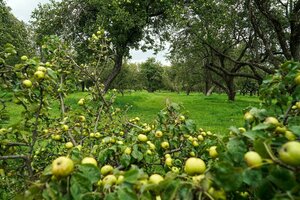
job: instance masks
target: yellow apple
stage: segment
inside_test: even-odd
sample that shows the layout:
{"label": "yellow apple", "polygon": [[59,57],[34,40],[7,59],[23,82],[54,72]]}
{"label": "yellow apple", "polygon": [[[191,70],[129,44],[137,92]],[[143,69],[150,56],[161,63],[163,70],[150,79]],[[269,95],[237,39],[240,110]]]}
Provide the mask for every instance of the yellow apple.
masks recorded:
{"label": "yellow apple", "polygon": [[130,147],[126,147],[126,149],[124,151],[125,154],[130,155],[132,151]]}
{"label": "yellow apple", "polygon": [[155,133],[155,137],[159,138],[163,136],[163,135],[162,131],[156,131]]}
{"label": "yellow apple", "polygon": [[218,157],[218,152],[216,150],[217,146],[213,146],[209,148],[209,153],[210,157],[214,158]]}
{"label": "yellow apple", "polygon": [[96,160],[92,157],[86,157],[82,159],[81,164],[91,164],[97,166],[98,165]]}
{"label": "yellow apple", "polygon": [[62,156],[56,159],[52,162],[52,170],[51,170],[53,175],[60,177],[60,176],[62,177],[70,175],[73,171],[74,169],[74,165],[73,161],[70,158]]}
{"label": "yellow apple", "polygon": [[262,163],[262,159],[260,155],[256,152],[254,151],[250,151],[248,152],[244,155],[244,159],[249,167],[254,168],[260,167]]}
{"label": "yellow apple", "polygon": [[294,80],[297,85],[300,85],[300,74],[298,74],[295,78]]}
{"label": "yellow apple", "polygon": [[250,122],[250,123],[254,121],[254,117],[250,112],[246,112],[244,115],[244,119],[249,122]]}
{"label": "yellow apple", "polygon": [[167,166],[171,167],[172,165],[172,160],[173,162],[172,158],[166,158],[165,163]]}
{"label": "yellow apple", "polygon": [[45,73],[42,71],[37,71],[34,73],[34,77],[39,81],[43,80],[45,77]]}
{"label": "yellow apple", "polygon": [[31,81],[27,79],[28,80],[25,80],[21,83],[27,88],[31,88],[32,86],[32,82]]}
{"label": "yellow apple", "polygon": [[146,142],[148,140],[147,136],[143,134],[139,134],[138,136],[138,140],[142,142]]}
{"label": "yellow apple", "polygon": [[279,157],[281,161],[289,165],[296,166],[300,166],[300,142],[296,141],[290,141],[286,143],[280,148],[279,152]]}
{"label": "yellow apple", "polygon": [[74,146],[72,142],[67,142],[65,145],[66,148],[69,149],[70,149]]}
{"label": "yellow apple", "polygon": [[189,175],[193,175],[202,174],[204,173],[206,169],[206,165],[204,161],[203,160],[199,158],[192,157],[188,159],[185,163],[184,171]]}
{"label": "yellow apple", "polygon": [[105,166],[101,167],[100,171],[102,175],[106,175],[112,172],[114,168],[110,165],[103,165]]}
{"label": "yellow apple", "polygon": [[108,175],[104,177],[102,181],[102,183],[104,186],[105,187],[114,185],[117,181],[117,178],[113,175]]}
{"label": "yellow apple", "polygon": [[169,147],[169,143],[166,141],[165,141],[161,143],[161,147],[164,149],[168,149]]}
{"label": "yellow apple", "polygon": [[160,175],[158,174],[152,174],[149,178],[149,183],[154,184],[158,184],[165,179]]}
{"label": "yellow apple", "polygon": [[24,54],[21,58],[22,61],[27,61],[28,59],[29,58],[25,55]]}

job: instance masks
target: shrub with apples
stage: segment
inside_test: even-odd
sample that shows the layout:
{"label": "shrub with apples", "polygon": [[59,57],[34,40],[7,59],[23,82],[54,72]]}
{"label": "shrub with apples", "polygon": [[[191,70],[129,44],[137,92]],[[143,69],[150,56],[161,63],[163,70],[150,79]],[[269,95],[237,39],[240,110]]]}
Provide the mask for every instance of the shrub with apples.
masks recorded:
{"label": "shrub with apples", "polygon": [[[43,47],[48,54],[49,61],[44,63],[38,60],[22,56],[19,64],[11,68],[11,75],[18,84],[14,87],[12,100],[23,107],[22,120],[13,126],[0,129],[1,148],[0,167],[1,198],[5,199],[13,197],[21,199],[223,199],[300,199],[300,128],[299,124],[300,100],[300,64],[295,62],[285,62],[275,74],[264,81],[261,90],[261,98],[265,104],[263,108],[245,108],[244,113],[245,127],[230,127],[228,133],[218,134],[199,128],[183,113],[180,105],[166,101],[166,107],[159,112],[154,122],[150,124],[144,123],[138,116],[129,120],[126,116],[126,108],[116,108],[113,103],[116,95],[114,89],[104,95],[102,85],[95,79],[95,86],[91,90],[92,94],[79,98],[75,108],[65,103],[65,97],[82,74],[90,75],[91,70],[76,63],[67,47],[55,38],[51,38]],[[90,38],[91,42],[99,42],[105,35],[100,30]],[[61,116],[52,115],[51,109],[59,108]],[[1,70],[8,66],[2,61]],[[69,73],[75,70],[79,73]]]}

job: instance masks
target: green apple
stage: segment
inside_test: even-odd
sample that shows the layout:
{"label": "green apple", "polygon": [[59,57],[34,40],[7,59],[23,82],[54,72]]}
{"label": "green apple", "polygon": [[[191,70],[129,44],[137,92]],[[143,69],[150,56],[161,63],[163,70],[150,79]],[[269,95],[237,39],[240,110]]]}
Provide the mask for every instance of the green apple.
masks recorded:
{"label": "green apple", "polygon": [[293,141],[297,139],[296,135],[294,135],[294,133],[288,130],[286,132],[285,130],[285,134],[284,132],[286,138],[290,141]]}
{"label": "green apple", "polygon": [[32,82],[29,80],[27,79],[23,81],[22,84],[27,88],[31,88],[32,86]]}
{"label": "green apple", "polygon": [[210,157],[214,158],[218,157],[218,152],[216,150],[217,146],[211,146],[209,149],[209,153]]}
{"label": "green apple", "polygon": [[147,136],[143,134],[139,134],[138,136],[138,140],[142,142],[146,142],[148,140]]}
{"label": "green apple", "polygon": [[172,166],[173,159],[171,158],[166,158],[165,160],[165,164],[170,167]]}
{"label": "green apple", "polygon": [[181,170],[177,167],[173,166],[171,169],[173,173],[179,173],[180,171]]}
{"label": "green apple", "polygon": [[277,134],[284,134],[287,130],[285,126],[281,127],[282,126],[278,126],[276,127],[274,132]]}
{"label": "green apple", "polygon": [[130,147],[126,147],[126,149],[124,151],[125,154],[130,155],[132,151]]}
{"label": "green apple", "polygon": [[78,102],[77,104],[81,106],[84,105],[85,99],[83,98],[81,98]]}
{"label": "green apple", "polygon": [[205,138],[201,135],[198,135],[197,138],[199,141],[203,141],[204,139]]}
{"label": "green apple", "polygon": [[300,85],[300,74],[298,74],[295,78],[294,80],[297,85]]}
{"label": "green apple", "polygon": [[179,119],[180,121],[184,122],[185,120],[185,116],[181,115],[180,114]]}
{"label": "green apple", "polygon": [[45,67],[41,66],[39,66],[38,68],[37,66],[37,71],[41,71],[45,73],[46,73],[47,69]]}
{"label": "green apple", "polygon": [[81,164],[91,164],[97,166],[98,164],[96,160],[92,157],[86,157],[82,159]]}
{"label": "green apple", "polygon": [[124,182],[124,178],[126,178],[122,175],[121,175],[119,176],[118,177],[116,183],[117,184],[122,184]]}
{"label": "green apple", "polygon": [[279,153],[279,157],[281,161],[289,165],[296,166],[300,166],[300,142],[296,141],[292,141],[285,143],[280,149],[278,153]]}
{"label": "green apple", "polygon": [[51,170],[53,175],[60,177],[68,176],[69,175],[73,172],[74,168],[74,164],[72,160],[71,159],[67,157],[62,156],[56,159],[52,162],[52,170]]}
{"label": "green apple", "polygon": [[239,127],[238,129],[240,133],[245,133],[246,131],[247,130],[243,127]]}
{"label": "green apple", "polygon": [[81,122],[85,122],[86,120],[85,116],[79,116],[79,121]]}
{"label": "green apple", "polygon": [[189,175],[193,175],[202,174],[204,173],[206,169],[206,165],[204,161],[203,160],[199,158],[192,157],[188,159],[187,160],[185,163],[184,171]]}
{"label": "green apple", "polygon": [[42,71],[37,71],[34,73],[34,77],[39,81],[43,80],[45,77],[45,73]]}
{"label": "green apple", "polygon": [[254,151],[250,151],[248,152],[244,155],[244,159],[249,167],[256,168],[256,167],[260,167],[262,163],[262,159],[260,155],[256,152]]}
{"label": "green apple", "polygon": [[68,131],[69,130],[69,126],[65,124],[62,125],[62,130],[64,131]]}
{"label": "green apple", "polygon": [[244,115],[244,119],[249,122],[250,122],[250,123],[254,121],[254,117],[250,112],[246,112]]}
{"label": "green apple", "polygon": [[117,178],[113,175],[108,175],[104,177],[102,181],[102,183],[104,186],[105,187],[114,185],[117,181]]}
{"label": "green apple", "polygon": [[266,124],[270,124],[276,126],[276,127],[280,125],[279,121],[277,121],[279,120],[274,117],[267,117],[264,122]]}
{"label": "green apple", "polygon": [[111,165],[103,165],[105,166],[101,167],[100,171],[102,175],[106,175],[112,172],[114,169]]}
{"label": "green apple", "polygon": [[160,130],[155,132],[155,137],[159,138],[163,136],[162,130],[161,132]]}
{"label": "green apple", "polygon": [[198,147],[199,145],[199,143],[198,142],[194,140],[192,143],[192,144],[194,147]]}
{"label": "green apple", "polygon": [[21,56],[21,58],[22,61],[27,61],[28,59],[29,58],[25,55]]}
{"label": "green apple", "polygon": [[149,178],[149,183],[154,184],[158,184],[165,179],[160,175],[158,174],[152,174]]}
{"label": "green apple", "polygon": [[169,144],[167,141],[165,141],[161,143],[161,147],[164,149],[168,149],[170,145]]}
{"label": "green apple", "polygon": [[65,145],[66,148],[69,149],[70,149],[74,146],[72,142],[67,142]]}

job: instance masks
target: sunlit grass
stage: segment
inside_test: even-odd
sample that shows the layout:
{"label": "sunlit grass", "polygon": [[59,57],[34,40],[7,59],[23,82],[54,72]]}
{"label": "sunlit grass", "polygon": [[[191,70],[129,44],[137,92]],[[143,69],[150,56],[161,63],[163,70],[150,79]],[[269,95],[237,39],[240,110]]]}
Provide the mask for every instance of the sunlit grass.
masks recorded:
{"label": "sunlit grass", "polygon": [[[231,126],[243,126],[243,114],[242,110],[250,106],[259,106],[259,101],[257,97],[243,96],[237,96],[235,102],[231,102],[227,100],[227,96],[224,94],[214,94],[208,97],[198,93],[192,93],[188,96],[183,93],[178,94],[169,92],[162,92],[150,93],[142,91],[142,92],[125,93],[125,96],[118,95],[114,107],[125,108],[125,106],[131,106],[127,113],[129,118],[140,117],[142,121],[149,123],[154,121],[158,112],[165,107],[166,100],[180,104],[185,108],[182,111],[187,117],[195,121],[198,127],[220,134],[224,134],[228,133],[228,128]],[[21,112],[23,111],[22,107],[8,102],[8,111],[11,118],[8,125],[11,125],[19,122],[22,118]],[[71,109],[78,109],[77,103],[79,99],[88,96],[88,93],[77,92],[69,95],[66,99],[66,105]],[[58,100],[51,103],[51,115],[59,117],[60,113]]]}

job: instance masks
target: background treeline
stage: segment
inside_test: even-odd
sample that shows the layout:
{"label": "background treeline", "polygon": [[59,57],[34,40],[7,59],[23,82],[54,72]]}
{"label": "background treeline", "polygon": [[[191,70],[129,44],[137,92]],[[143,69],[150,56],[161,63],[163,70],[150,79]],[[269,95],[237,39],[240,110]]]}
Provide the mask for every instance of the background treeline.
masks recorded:
{"label": "background treeline", "polygon": [[[55,35],[73,53],[70,57],[80,64],[86,65],[98,73],[104,85],[104,93],[112,88],[123,89],[145,89],[152,93],[156,90],[184,91],[188,94],[192,91],[201,91],[208,95],[213,91],[223,92],[227,94],[229,100],[234,100],[237,92],[254,94],[264,78],[268,75],[273,74],[279,69],[280,64],[288,60],[300,61],[300,1],[254,0],[214,1],[195,0],[191,1],[179,0],[149,1],[138,0],[130,1],[117,0],[111,1],[95,0],[89,1],[75,0],[51,1],[47,4],[41,5],[33,11],[30,25],[26,25],[18,20],[13,16],[3,0],[1,0],[0,47],[10,42],[15,46],[18,52],[17,57],[23,55],[35,55],[42,59],[45,59],[42,48],[46,38]],[[171,63],[171,67],[162,67],[152,59],[140,65],[135,66],[126,62],[130,55],[130,49],[152,49],[158,52],[167,42],[171,45],[168,57]],[[95,34],[99,29],[103,30],[105,44],[99,44],[104,48],[107,61],[105,65],[97,65],[101,52],[91,48],[89,39],[99,40]],[[89,80],[83,76],[82,81],[88,85]]]}

